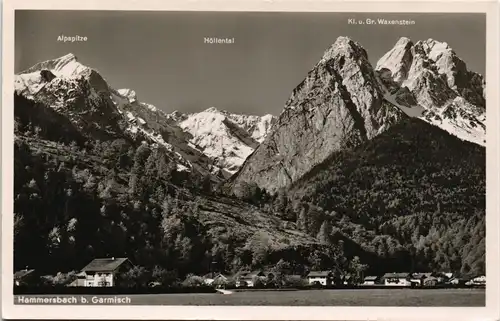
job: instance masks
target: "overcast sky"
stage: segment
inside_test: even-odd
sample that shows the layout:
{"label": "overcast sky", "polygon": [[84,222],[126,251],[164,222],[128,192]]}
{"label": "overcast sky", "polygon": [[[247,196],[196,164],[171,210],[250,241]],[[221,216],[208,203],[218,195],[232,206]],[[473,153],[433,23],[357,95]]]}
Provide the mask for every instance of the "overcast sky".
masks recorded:
{"label": "overcast sky", "polygon": [[[71,52],[84,64],[98,70],[113,88],[130,88],[136,91],[140,101],[151,103],[166,111],[197,112],[213,106],[233,112],[263,115],[268,113],[279,114],[290,94],[338,36],[348,36],[361,43],[368,53],[370,60],[373,64],[404,35],[415,41],[431,38],[448,43],[467,64],[468,69],[485,74],[485,14],[377,14],[323,13],[227,13],[190,12],[70,11],[17,11],[16,16],[16,73],[40,61],[56,58]],[[348,25],[347,18],[364,19],[368,18],[413,19],[416,23],[410,26],[374,26]],[[203,42],[204,37],[235,37],[235,44],[208,45]],[[72,43],[56,42],[59,35],[88,37],[88,42]]]}

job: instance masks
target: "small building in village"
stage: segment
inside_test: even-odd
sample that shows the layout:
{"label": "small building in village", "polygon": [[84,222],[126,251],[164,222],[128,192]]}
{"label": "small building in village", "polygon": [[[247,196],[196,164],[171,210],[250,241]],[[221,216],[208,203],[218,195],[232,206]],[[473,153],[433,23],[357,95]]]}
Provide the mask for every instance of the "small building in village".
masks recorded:
{"label": "small building in village", "polygon": [[380,281],[381,277],[377,276],[368,276],[364,278],[363,285],[376,285],[380,283]]}
{"label": "small building in village", "polygon": [[209,273],[203,276],[204,282],[204,284],[209,285],[214,285],[218,284],[218,285],[227,283],[228,279],[227,277],[220,273],[216,273],[212,272],[213,273]]}
{"label": "small building in village", "polygon": [[439,277],[430,276],[426,278],[425,277],[424,281],[423,286],[428,287],[434,287],[438,286],[441,282],[441,279],[437,278]]}
{"label": "small building in village", "polygon": [[257,270],[250,272],[246,271],[242,271],[236,274],[236,286],[239,287],[252,287],[256,286],[256,280],[260,280],[262,284],[266,284],[267,280],[274,279],[274,274],[270,272],[265,272],[261,270]]}
{"label": "small building in village", "polygon": [[411,274],[407,272],[403,272],[399,273],[388,273],[384,274],[383,278],[385,287],[386,286],[411,286]]}
{"label": "small building in village", "polygon": [[457,277],[452,277],[446,282],[449,284],[456,286],[462,286],[466,285],[467,280],[463,278]]}
{"label": "small building in village", "polygon": [[79,272],[79,273],[75,275],[75,279],[67,286],[74,287],[85,287],[86,285],[87,276],[85,272]]}
{"label": "small building in village", "polygon": [[133,267],[133,265],[128,258],[116,258],[103,258],[95,259],[82,269],[75,280],[69,285],[72,286],[97,287],[111,287],[115,285],[116,277],[117,274],[128,270]]}
{"label": "small building in village", "polygon": [[213,286],[217,288],[225,288],[230,282],[229,278],[226,276],[222,274],[218,274],[213,280],[214,281],[210,284]]}
{"label": "small building in village", "polygon": [[346,275],[341,276],[342,284],[345,285],[353,285],[355,281],[352,275],[348,274]]}
{"label": "small building in village", "polygon": [[423,286],[426,279],[432,276],[432,273],[414,273],[411,275],[410,282],[417,286]]}
{"label": "small building in village", "polygon": [[333,273],[330,271],[310,271],[308,275],[307,276],[308,283],[311,285],[318,285],[327,286],[332,284],[333,278]]}
{"label": "small building in village", "polygon": [[469,285],[481,286],[485,286],[486,284],[486,276],[484,275],[480,275],[482,276],[478,276],[470,280],[468,283],[470,283]]}

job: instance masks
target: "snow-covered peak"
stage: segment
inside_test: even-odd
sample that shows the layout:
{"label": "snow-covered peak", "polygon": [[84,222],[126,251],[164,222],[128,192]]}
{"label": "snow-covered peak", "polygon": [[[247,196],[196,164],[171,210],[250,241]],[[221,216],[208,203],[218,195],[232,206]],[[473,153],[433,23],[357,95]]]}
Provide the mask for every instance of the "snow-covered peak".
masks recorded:
{"label": "snow-covered peak", "polygon": [[380,78],[388,90],[385,99],[394,104],[396,100],[406,103],[397,106],[408,114],[423,114],[419,117],[465,140],[484,145],[485,139],[485,119],[484,80],[482,76],[468,70],[466,65],[446,42],[441,42],[434,39],[421,40],[414,44],[407,38],[401,38],[392,49],[379,60],[376,67]]}
{"label": "snow-covered peak", "polygon": [[393,48],[389,51],[382,57],[378,61],[376,66],[376,70],[381,71],[384,69],[389,70],[393,79],[397,83],[399,83],[406,79],[409,70],[411,66],[412,60],[412,54],[411,49],[413,45],[412,41],[409,38],[403,37],[398,40],[398,41]]}
{"label": "snow-covered peak", "polygon": [[415,45],[415,47],[420,47],[424,50],[427,55],[432,56],[437,56],[442,53],[446,51],[450,51],[451,49],[449,45],[445,42],[441,42],[430,38],[424,41],[418,41]]}
{"label": "snow-covered peak", "polygon": [[246,159],[264,139],[271,129],[276,118],[271,115],[260,116],[235,114],[220,110],[215,107],[211,107],[198,113],[187,114],[183,114],[177,111],[169,115],[169,118],[176,120],[181,128],[192,136],[191,144],[204,154],[213,160],[216,166],[225,170],[230,173],[236,172]]}
{"label": "snow-covered peak", "polygon": [[137,101],[137,96],[135,91],[130,89],[120,89],[116,91],[118,92],[118,93],[129,100],[130,103]]}
{"label": "snow-covered peak", "polygon": [[276,117],[270,114],[267,114],[263,116],[248,115],[238,114],[228,114],[227,116],[231,121],[239,126],[249,133],[253,139],[255,139],[258,143],[262,143],[262,142],[270,131],[272,127],[276,120]]}
{"label": "snow-covered peak", "polygon": [[399,47],[403,46],[403,47],[407,45],[408,44],[412,44],[412,42],[410,38],[406,37],[402,36],[404,37],[400,37],[400,38],[396,44],[396,46],[401,46]]}
{"label": "snow-covered peak", "polygon": [[67,78],[74,78],[79,76],[88,74],[90,71],[90,69],[79,62],[74,54],[69,53],[61,57],[41,62],[22,72],[19,74],[30,74],[35,72],[39,72],[43,70],[48,70],[58,77]]}

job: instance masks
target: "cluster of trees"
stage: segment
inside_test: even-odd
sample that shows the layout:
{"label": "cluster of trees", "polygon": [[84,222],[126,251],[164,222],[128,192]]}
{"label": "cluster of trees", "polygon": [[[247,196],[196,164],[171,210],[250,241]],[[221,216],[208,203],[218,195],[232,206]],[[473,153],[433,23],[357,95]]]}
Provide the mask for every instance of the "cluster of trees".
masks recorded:
{"label": "cluster of trees", "polygon": [[240,183],[233,192],[246,201],[258,206],[263,210],[293,223],[301,231],[315,237],[323,244],[335,244],[343,240],[344,255],[349,258],[357,255],[370,266],[369,273],[382,273],[388,271],[450,271],[464,275],[485,274],[485,201],[486,193],[485,152],[484,148],[463,141],[419,120],[409,120],[393,128],[382,135],[353,150],[344,151],[333,155],[288,189],[279,190],[274,196],[252,183]]}
{"label": "cluster of trees", "polygon": [[[411,120],[401,124],[354,150],[338,153],[312,170],[309,174],[287,191],[282,191],[275,203],[283,204],[283,199],[287,200],[287,205],[281,213],[283,217],[296,221],[298,227],[312,235],[317,235],[326,223],[331,226],[329,235],[335,238],[343,236],[358,244],[363,252],[369,252],[362,255],[370,260],[368,253],[373,253],[383,260],[385,266],[397,270],[442,270],[471,275],[484,273],[485,239],[485,202],[486,194],[485,151],[483,147],[464,142],[435,127],[418,120]],[[377,260],[370,266],[375,267],[382,264]]]}
{"label": "cluster of trees", "polygon": [[[103,144],[95,144],[95,150],[81,150],[58,144],[54,154],[47,153],[47,149],[33,141],[28,144],[20,139],[15,142],[15,198],[14,202],[15,242],[15,267],[36,266],[51,272],[79,269],[95,257],[126,256],[147,267],[161,262],[163,266],[182,271],[202,269],[204,261],[208,260],[205,253],[211,248],[202,226],[196,219],[197,204],[186,199],[187,189],[182,185],[186,180],[183,174],[170,167],[171,163],[160,150],[143,145],[134,150],[121,141],[116,141],[103,148]],[[93,161],[92,156],[102,155],[102,162]],[[177,183],[182,187],[174,187],[173,182]]]}
{"label": "cluster of trees", "polygon": [[96,257],[127,257],[148,271],[154,271],[156,265],[181,278],[190,273],[201,274],[216,270],[222,272],[233,273],[241,269],[252,269],[272,266],[284,259],[291,267],[290,273],[303,275],[312,269],[330,269],[334,266],[341,266],[345,260],[339,249],[333,243],[294,245],[287,246],[277,241],[267,232],[258,230],[249,238],[241,231],[229,229],[223,226],[207,228],[200,220],[199,214],[207,197],[213,199],[214,189],[207,189],[203,179],[186,172],[178,172],[173,161],[169,159],[166,151],[142,143],[136,147],[121,139],[105,142],[94,142],[81,147],[74,143],[64,144],[20,135],[16,140],[14,148],[15,160],[15,198],[14,202],[15,240],[14,260],[15,268],[33,267],[43,273],[53,274],[80,269]]}

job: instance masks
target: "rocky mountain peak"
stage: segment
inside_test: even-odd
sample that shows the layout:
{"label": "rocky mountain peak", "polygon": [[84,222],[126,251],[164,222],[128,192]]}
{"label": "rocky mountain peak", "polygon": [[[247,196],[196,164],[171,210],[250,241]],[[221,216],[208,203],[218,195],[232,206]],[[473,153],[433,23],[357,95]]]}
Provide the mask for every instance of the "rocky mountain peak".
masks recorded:
{"label": "rocky mountain peak", "polygon": [[447,43],[433,39],[421,40],[413,44],[412,42],[406,39],[400,39],[393,48],[378,61],[376,69],[381,80],[393,98],[407,106],[411,107],[411,111],[420,110],[423,115],[423,119],[454,134],[460,138],[480,144],[484,144],[485,132],[485,117],[484,80],[482,76],[474,72],[469,71],[465,63]]}
{"label": "rocky mountain peak", "polygon": [[118,93],[129,100],[130,103],[137,101],[137,96],[135,91],[130,89],[120,89],[116,91],[118,92]]}
{"label": "rocky mountain peak", "polygon": [[291,185],[315,166],[337,151],[354,147],[386,130],[406,116],[398,108],[384,101],[378,78],[370,64],[365,49],[358,43],[347,37],[339,37],[308,74],[304,80],[293,90],[274,128],[264,141],[246,161],[241,169],[232,179],[233,190],[236,194],[239,186],[243,183],[253,182],[271,192]]}
{"label": "rocky mountain peak", "polygon": [[378,61],[376,66],[376,70],[383,71],[384,69],[390,71],[392,79],[398,84],[407,78],[408,73],[412,63],[413,55],[412,49],[413,43],[410,39],[406,37],[401,37],[398,41],[393,48],[389,51],[382,57]]}

